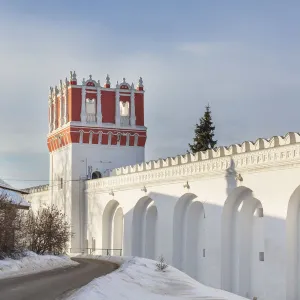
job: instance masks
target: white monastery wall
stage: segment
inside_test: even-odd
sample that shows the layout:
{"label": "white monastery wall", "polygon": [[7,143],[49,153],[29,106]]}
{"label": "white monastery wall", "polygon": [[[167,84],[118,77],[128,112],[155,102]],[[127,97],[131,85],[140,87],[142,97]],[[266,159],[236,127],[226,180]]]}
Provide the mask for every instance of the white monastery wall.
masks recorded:
{"label": "white monastery wall", "polygon": [[[300,200],[300,188],[295,192],[300,183],[300,147],[298,134],[288,134],[285,138],[277,137],[269,141],[260,139],[255,144],[248,143],[192,155],[191,154],[117,169],[113,171],[116,176],[94,180],[86,181],[85,198],[87,209],[87,233],[88,245],[95,250],[123,245],[123,255],[137,255],[156,259],[162,253],[167,261],[205,284],[225,289],[252,299],[255,295],[259,299],[298,299],[299,292],[297,284],[300,271],[298,204]],[[288,212],[291,196],[295,191],[293,206]],[[124,216],[124,224],[119,221],[120,210]]]}
{"label": "white monastery wall", "polygon": [[42,186],[38,189],[39,188],[35,188],[35,192],[34,190],[31,190],[31,193],[27,195],[24,195],[24,197],[29,203],[30,201],[31,209],[32,209],[35,211],[36,211],[41,207],[45,205],[49,205],[50,204],[49,189],[48,191],[49,186],[47,185],[43,186]]}

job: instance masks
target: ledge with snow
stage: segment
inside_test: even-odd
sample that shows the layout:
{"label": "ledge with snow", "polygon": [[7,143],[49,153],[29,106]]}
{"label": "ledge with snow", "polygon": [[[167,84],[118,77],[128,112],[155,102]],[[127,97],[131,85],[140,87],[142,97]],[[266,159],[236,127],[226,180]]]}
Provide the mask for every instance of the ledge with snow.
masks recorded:
{"label": "ledge with snow", "polygon": [[245,298],[220,290],[208,287],[198,282],[182,272],[170,266],[164,271],[157,271],[156,261],[142,258],[133,257],[112,257],[108,258],[99,256],[78,256],[84,258],[88,258],[112,261],[121,265],[119,269],[108,275],[95,279],[91,282],[74,293],[68,300],[116,300],[120,299],[141,300],[175,299],[230,300],[245,300]]}

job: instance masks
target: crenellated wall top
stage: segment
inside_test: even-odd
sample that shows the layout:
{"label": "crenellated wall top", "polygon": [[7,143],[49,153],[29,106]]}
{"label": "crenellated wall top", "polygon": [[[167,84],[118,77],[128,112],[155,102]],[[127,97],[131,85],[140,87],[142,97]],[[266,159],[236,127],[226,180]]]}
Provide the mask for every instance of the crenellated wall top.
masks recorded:
{"label": "crenellated wall top", "polygon": [[30,194],[32,193],[36,193],[46,191],[50,190],[49,189],[49,184],[45,184],[47,185],[41,185],[28,188],[22,190]]}
{"label": "crenellated wall top", "polygon": [[300,133],[289,133],[284,136],[275,136],[270,139],[259,138],[256,142],[247,141],[241,144],[236,144],[226,147],[219,147],[194,154],[188,153],[184,155],[180,155],[129,166],[113,169],[110,177],[100,179],[92,180],[86,182],[86,189],[91,189],[98,188],[103,189],[122,188],[122,186],[128,186],[138,184],[142,184],[164,180],[172,180],[181,179],[187,176],[206,176],[212,173],[223,173],[228,169],[232,167],[232,162],[237,170],[246,169],[255,169],[285,164],[300,160]]}
{"label": "crenellated wall top", "polygon": [[155,160],[139,164],[128,166],[121,167],[113,170],[111,175],[116,176],[145,171],[155,169],[179,165],[194,162],[201,161],[244,153],[271,148],[287,145],[294,144],[300,142],[300,133],[289,133],[284,136],[275,136],[270,139],[259,138],[254,142],[246,141],[241,144],[234,144],[226,147],[226,146],[217,147],[206,151],[202,151],[194,154],[190,153],[173,157],[169,157],[164,159]]}

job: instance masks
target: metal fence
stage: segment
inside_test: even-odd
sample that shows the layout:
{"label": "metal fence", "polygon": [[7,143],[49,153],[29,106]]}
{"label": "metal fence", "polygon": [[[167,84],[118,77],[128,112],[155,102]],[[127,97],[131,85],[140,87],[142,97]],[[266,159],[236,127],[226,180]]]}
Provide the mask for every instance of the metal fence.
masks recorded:
{"label": "metal fence", "polygon": [[104,249],[86,248],[71,248],[69,249],[70,253],[78,253],[92,255],[112,256],[122,256],[122,249]]}

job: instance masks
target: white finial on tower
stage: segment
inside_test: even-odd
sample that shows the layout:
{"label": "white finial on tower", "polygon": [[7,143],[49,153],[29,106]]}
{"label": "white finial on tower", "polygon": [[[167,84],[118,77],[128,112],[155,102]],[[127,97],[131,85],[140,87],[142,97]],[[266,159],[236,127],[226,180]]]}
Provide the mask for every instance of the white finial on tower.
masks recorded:
{"label": "white finial on tower", "polygon": [[92,75],[89,75],[89,80],[92,80]]}
{"label": "white finial on tower", "polygon": [[119,88],[120,86],[118,81],[117,80],[116,88]]}
{"label": "white finial on tower", "polygon": [[124,77],[123,79],[123,83],[126,83],[126,79]]}
{"label": "white finial on tower", "polygon": [[139,79],[139,82],[138,87],[144,88],[142,87],[144,87],[143,84],[143,80],[141,76]]}
{"label": "white finial on tower", "polygon": [[54,95],[57,96],[59,92],[58,88],[56,85],[54,88]]}
{"label": "white finial on tower", "polygon": [[137,86],[137,90],[142,91],[143,91],[144,85],[143,84],[143,80],[141,76],[139,79],[139,81]]}
{"label": "white finial on tower", "polygon": [[132,89],[134,89],[134,83],[132,81],[131,88]]}
{"label": "white finial on tower", "polygon": [[111,83],[110,82],[110,78],[108,74],[107,73],[106,80],[106,85],[110,85]]}
{"label": "white finial on tower", "polygon": [[75,76],[77,76],[74,70],[73,73],[71,70],[70,72],[70,82],[77,82],[77,77]]}
{"label": "white finial on tower", "polygon": [[84,86],[86,82],[85,79],[85,78],[83,78],[82,83]]}

